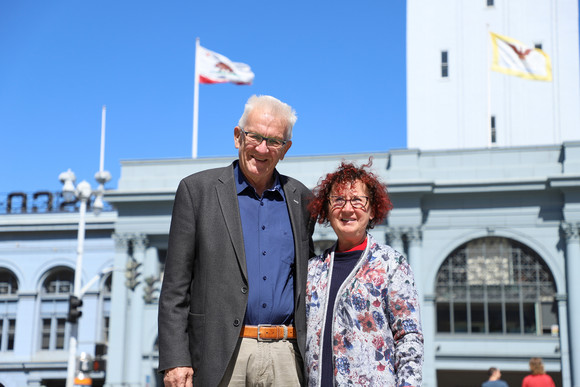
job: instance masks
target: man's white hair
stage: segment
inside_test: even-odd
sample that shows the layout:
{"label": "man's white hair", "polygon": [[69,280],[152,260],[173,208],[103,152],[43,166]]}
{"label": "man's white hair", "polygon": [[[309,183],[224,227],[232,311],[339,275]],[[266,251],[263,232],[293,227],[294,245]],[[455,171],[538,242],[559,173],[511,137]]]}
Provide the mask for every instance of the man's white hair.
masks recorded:
{"label": "man's white hair", "polygon": [[286,123],[286,140],[290,140],[292,137],[292,129],[297,120],[296,112],[292,107],[274,97],[267,95],[253,95],[248,100],[245,105],[244,111],[238,123],[239,128],[245,128],[248,117],[253,110],[257,108],[263,111],[283,119]]}

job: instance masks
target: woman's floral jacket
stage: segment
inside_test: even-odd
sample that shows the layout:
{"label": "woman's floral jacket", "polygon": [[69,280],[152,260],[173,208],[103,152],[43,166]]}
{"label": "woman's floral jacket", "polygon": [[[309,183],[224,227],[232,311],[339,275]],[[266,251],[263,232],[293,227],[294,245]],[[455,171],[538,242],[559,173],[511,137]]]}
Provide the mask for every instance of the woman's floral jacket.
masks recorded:
{"label": "woman's floral jacket", "polygon": [[[339,289],[335,303],[332,331],[333,343],[334,385],[379,386],[391,387],[400,386],[421,386],[422,377],[423,343],[418,298],[411,269],[404,257],[389,246],[379,244],[372,236],[368,235],[367,247],[352,272]],[[321,255],[310,260],[306,295],[307,331],[306,359],[309,386],[316,386],[320,384],[319,366],[322,354],[322,346],[330,344],[322,343],[327,307],[327,295],[334,257],[334,246]]]}

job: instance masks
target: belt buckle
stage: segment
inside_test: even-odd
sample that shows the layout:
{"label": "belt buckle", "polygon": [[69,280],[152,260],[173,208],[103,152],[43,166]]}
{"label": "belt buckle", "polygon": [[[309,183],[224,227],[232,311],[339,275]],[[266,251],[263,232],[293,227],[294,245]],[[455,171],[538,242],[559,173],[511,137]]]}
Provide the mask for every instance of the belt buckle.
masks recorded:
{"label": "belt buckle", "polygon": [[269,324],[258,324],[257,329],[257,340],[260,341],[272,341],[275,339],[265,339],[261,338],[260,333],[261,328],[264,327],[271,327],[275,325]]}
{"label": "belt buckle", "polygon": [[[258,324],[257,333],[257,340],[259,341],[266,342],[280,340],[278,336],[278,328],[277,330],[278,325],[268,324]],[[274,339],[267,339],[261,338],[260,333],[260,329],[263,327],[276,327],[276,338]],[[284,334],[283,338],[280,338],[284,341],[286,341],[288,337],[288,328],[286,325],[282,325],[284,328]]]}

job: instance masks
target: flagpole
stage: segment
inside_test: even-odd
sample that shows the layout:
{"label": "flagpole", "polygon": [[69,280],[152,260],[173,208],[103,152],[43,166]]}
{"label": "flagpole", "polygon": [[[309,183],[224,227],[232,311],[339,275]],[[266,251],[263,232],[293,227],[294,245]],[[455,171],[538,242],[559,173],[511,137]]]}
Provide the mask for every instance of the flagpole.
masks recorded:
{"label": "flagpole", "polygon": [[105,133],[106,111],[106,105],[103,105],[102,110],[101,132],[101,137],[100,158],[100,166],[99,171],[102,172],[104,171],[104,155],[105,137]]}
{"label": "flagpole", "polygon": [[198,139],[198,109],[199,87],[198,59],[200,40],[197,36],[196,41],[195,57],[194,84],[194,90],[193,113],[193,127],[192,150],[192,158],[195,159],[197,158]]}
{"label": "flagpole", "polygon": [[490,44],[490,40],[489,42],[490,37],[489,24],[486,24],[486,40],[488,41],[487,48],[487,126],[488,148],[491,148],[492,144],[492,129],[493,131],[491,120],[491,67]]}

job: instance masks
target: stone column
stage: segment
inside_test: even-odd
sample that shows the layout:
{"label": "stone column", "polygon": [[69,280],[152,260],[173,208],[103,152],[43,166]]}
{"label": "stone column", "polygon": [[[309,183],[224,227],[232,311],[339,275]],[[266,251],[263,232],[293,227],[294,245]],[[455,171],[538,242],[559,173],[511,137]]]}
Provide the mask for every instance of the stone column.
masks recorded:
{"label": "stone column", "polygon": [[422,387],[437,387],[437,380],[435,364],[436,364],[436,357],[435,346],[436,348],[435,337],[436,323],[435,319],[436,313],[436,298],[434,294],[429,294],[425,296],[421,311],[422,325],[424,337],[423,382]]}
{"label": "stone column", "polygon": [[569,344],[571,359],[571,365],[570,369],[571,373],[572,386],[576,387],[580,387],[580,331],[576,328],[580,327],[580,282],[578,279],[578,273],[580,273],[580,243],[578,225],[564,222],[561,224],[566,244],[566,256],[567,291],[568,299],[568,316],[569,326],[573,328],[569,332]]}
{"label": "stone column", "polygon": [[[128,347],[126,353],[126,364],[128,364],[126,385],[131,386],[141,386],[142,376],[142,364],[143,346],[144,342],[143,337],[143,320],[145,303],[143,297],[144,280],[142,275],[138,277],[138,283],[134,289],[129,291],[129,312],[127,322]],[[138,263],[143,265],[146,257],[146,252],[149,242],[145,234],[137,234],[132,237],[133,247],[133,254],[132,258]],[[142,273],[143,266],[137,270]]]}
{"label": "stone column", "polygon": [[158,312],[158,301],[160,289],[160,277],[159,250],[155,247],[149,246],[146,252],[146,257],[143,269],[143,297],[144,306],[142,330],[142,364],[141,368],[142,372],[141,379],[146,381],[145,385],[156,385],[158,378],[156,371],[158,367],[158,352],[154,350],[154,343],[157,338],[158,326],[157,322]]}
{"label": "stone column", "polygon": [[112,274],[112,285],[109,340],[107,358],[107,365],[105,386],[110,387],[125,386],[125,374],[127,367],[125,363],[127,349],[128,351],[127,328],[126,322],[128,310],[127,305],[128,290],[125,284],[125,272],[126,264],[129,254],[129,250],[131,235],[114,233],[112,236],[115,242],[115,247],[114,270]]}
{"label": "stone column", "polygon": [[405,234],[407,238],[408,246],[408,260],[413,269],[417,270],[420,263],[421,250],[422,244],[422,232],[421,227],[413,227],[415,228],[410,228],[405,231]]}
{"label": "stone column", "polygon": [[414,274],[416,288],[418,289],[420,304],[423,304],[423,297],[424,293],[423,284],[425,280],[421,266],[422,236],[422,231],[420,227],[409,228],[406,233],[408,244],[408,260]]}
{"label": "stone column", "polygon": [[[15,358],[19,357],[22,358],[29,356],[31,348],[37,348],[40,336],[40,324],[38,324],[38,320],[31,319],[30,316],[34,316],[36,312],[36,302],[41,299],[36,292],[18,292],[18,305],[16,317],[16,332],[33,332],[36,334],[18,335],[14,342],[14,348],[12,353]],[[34,328],[36,324],[39,328]]]}
{"label": "stone column", "polygon": [[555,296],[558,306],[559,330],[562,377],[562,383],[563,387],[571,387],[572,385],[571,381],[570,362],[569,341],[568,316],[567,309],[568,307],[566,294],[562,294],[560,293]]}
{"label": "stone column", "polygon": [[388,241],[389,241],[389,245],[394,249],[402,254],[404,254],[403,234],[401,229],[400,228],[388,227],[386,232]]}

